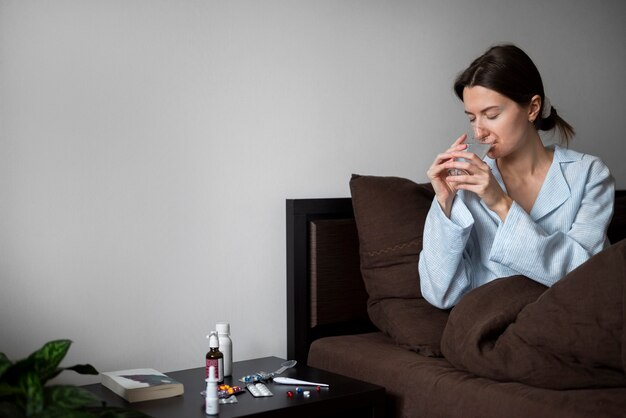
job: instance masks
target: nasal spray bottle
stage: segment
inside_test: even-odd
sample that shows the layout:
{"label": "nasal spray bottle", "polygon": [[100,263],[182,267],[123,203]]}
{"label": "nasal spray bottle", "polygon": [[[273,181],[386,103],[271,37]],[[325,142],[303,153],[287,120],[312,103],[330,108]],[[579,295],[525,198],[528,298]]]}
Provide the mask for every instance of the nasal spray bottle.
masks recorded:
{"label": "nasal spray bottle", "polygon": [[224,369],[223,354],[219,350],[219,344],[218,335],[216,331],[212,331],[207,337],[209,340],[209,351],[206,355],[206,378],[210,377],[211,373],[210,370],[211,366],[215,368],[213,372],[219,384],[222,384],[224,380]]}
{"label": "nasal spray bottle", "polygon": [[215,367],[211,365],[208,368],[208,377],[206,380],[206,388],[205,411],[206,415],[219,415],[219,402],[217,390],[217,380],[215,371]]}

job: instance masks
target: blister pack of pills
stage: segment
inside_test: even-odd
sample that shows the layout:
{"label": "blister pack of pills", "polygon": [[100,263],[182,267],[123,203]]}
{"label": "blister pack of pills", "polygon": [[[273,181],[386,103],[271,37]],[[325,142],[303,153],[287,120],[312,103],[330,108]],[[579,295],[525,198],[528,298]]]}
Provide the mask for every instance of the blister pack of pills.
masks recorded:
{"label": "blister pack of pills", "polygon": [[297,360],[287,360],[281,364],[281,367],[275,371],[270,373],[263,371],[261,371],[251,374],[242,377],[238,380],[244,383],[268,382],[276,376],[281,374],[286,370],[293,367],[297,364]]}
{"label": "blister pack of pills", "polygon": [[255,397],[264,397],[273,396],[272,392],[270,391],[264,383],[258,382],[256,383],[248,383],[246,386],[250,393]]}
{"label": "blister pack of pills", "polygon": [[269,373],[262,371],[256,373],[244,376],[245,377],[240,378],[240,381],[246,383],[266,382],[272,379],[274,375],[273,373]]}

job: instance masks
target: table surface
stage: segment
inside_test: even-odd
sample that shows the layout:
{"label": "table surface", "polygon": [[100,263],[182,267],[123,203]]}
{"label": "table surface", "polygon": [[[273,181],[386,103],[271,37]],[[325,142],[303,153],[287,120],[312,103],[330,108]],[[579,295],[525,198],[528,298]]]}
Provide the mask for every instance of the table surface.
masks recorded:
{"label": "table surface", "polygon": [[[266,384],[274,396],[255,398],[246,390],[236,395],[238,403],[219,405],[219,417],[261,417],[265,416],[278,417],[308,417],[341,416],[345,413],[350,414],[356,410],[367,411],[367,415],[378,416],[384,407],[384,397],[385,391],[383,387],[356,380],[340,375],[299,364],[280,375],[282,376],[320,383],[326,383],[331,386],[317,391],[315,386],[299,386],[304,390],[310,390],[310,398],[297,393],[294,385],[281,385],[270,382]],[[127,402],[100,384],[95,384],[84,386],[105,401],[110,406],[128,407],[139,410],[155,418],[184,417],[205,417],[204,399],[201,394],[206,385],[204,367],[165,373],[184,384],[184,394],[176,397],[132,403]],[[224,384],[246,387],[238,378],[261,371],[272,372],[278,369],[285,360],[275,357],[267,357],[233,363],[233,376],[225,378]],[[294,393],[293,398],[287,395],[288,390]]]}

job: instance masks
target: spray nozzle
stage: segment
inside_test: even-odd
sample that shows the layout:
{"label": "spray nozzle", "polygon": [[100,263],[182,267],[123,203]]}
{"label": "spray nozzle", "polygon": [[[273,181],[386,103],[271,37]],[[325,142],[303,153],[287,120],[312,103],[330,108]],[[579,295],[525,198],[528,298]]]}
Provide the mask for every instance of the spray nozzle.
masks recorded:
{"label": "spray nozzle", "polygon": [[215,368],[214,366],[210,366],[209,369],[208,373],[208,377],[204,380],[208,383],[214,383],[218,382],[218,379],[216,375]]}
{"label": "spray nozzle", "polygon": [[211,331],[206,337],[208,340],[209,338],[209,347],[212,348],[219,348],[219,342],[218,335],[217,331]]}

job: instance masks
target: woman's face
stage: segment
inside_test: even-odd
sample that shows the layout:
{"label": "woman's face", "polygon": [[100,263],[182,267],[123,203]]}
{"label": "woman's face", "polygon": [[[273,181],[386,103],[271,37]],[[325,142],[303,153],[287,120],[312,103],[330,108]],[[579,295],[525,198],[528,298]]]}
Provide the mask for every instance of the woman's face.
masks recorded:
{"label": "woman's face", "polygon": [[491,158],[498,158],[511,154],[528,143],[529,136],[534,130],[533,124],[529,122],[530,115],[530,106],[524,107],[497,92],[481,86],[465,87],[463,94],[463,99],[465,111],[470,121],[475,137],[481,141],[493,145],[487,155]]}

